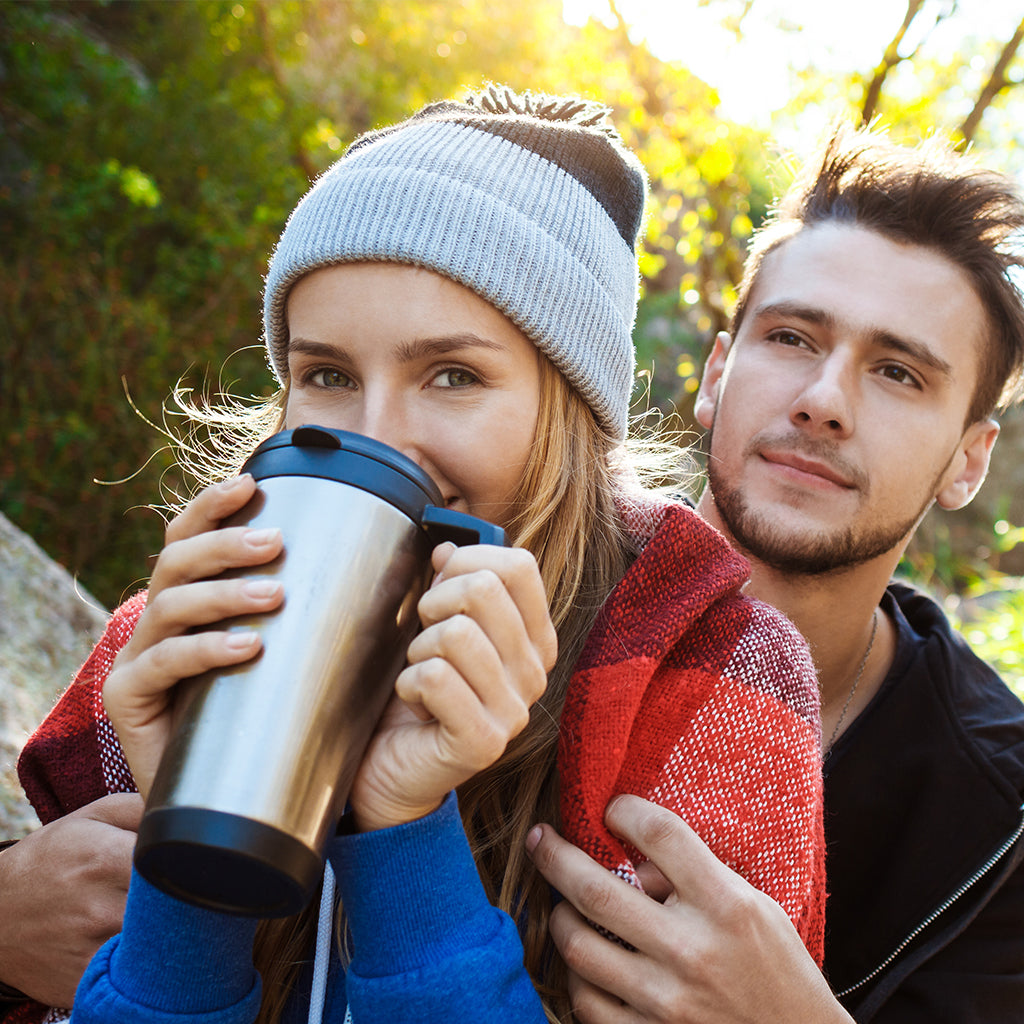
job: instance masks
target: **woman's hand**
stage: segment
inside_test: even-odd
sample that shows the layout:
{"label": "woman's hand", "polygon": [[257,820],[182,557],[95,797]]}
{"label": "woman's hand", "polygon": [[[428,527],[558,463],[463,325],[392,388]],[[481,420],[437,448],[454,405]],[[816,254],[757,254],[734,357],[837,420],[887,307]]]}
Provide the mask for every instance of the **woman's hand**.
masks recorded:
{"label": "woman's hand", "polygon": [[396,690],[362,762],[349,797],[357,828],[364,832],[410,821],[434,811],[449,791],[495,762],[528,721],[530,706],[545,692],[547,673],[555,663],[557,642],[536,560],[525,550],[484,545],[459,548],[443,543],[432,554],[436,579],[417,605],[423,629],[409,646],[407,666],[396,681]]}
{"label": "woman's hand", "polygon": [[278,530],[257,530],[244,527],[219,528],[224,519],[241,509],[256,491],[253,477],[246,475],[212,486],[200,493],[167,527],[165,545],[154,568],[146,608],[131,638],[115,660],[102,692],[105,708],[117,732],[140,792],[146,797],[170,733],[174,686],[179,680],[216,668],[247,661],[258,653],[261,640],[256,632],[190,632],[195,629],[238,615],[268,612],[279,605],[284,594],[280,583],[270,580],[210,579],[226,569],[258,565],[271,561],[281,552],[282,540]]}

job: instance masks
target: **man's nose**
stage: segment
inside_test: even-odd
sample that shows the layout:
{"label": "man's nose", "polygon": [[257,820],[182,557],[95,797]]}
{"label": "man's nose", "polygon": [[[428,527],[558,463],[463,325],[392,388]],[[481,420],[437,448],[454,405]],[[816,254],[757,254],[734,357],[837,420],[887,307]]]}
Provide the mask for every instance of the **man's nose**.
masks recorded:
{"label": "man's nose", "polygon": [[791,407],[790,418],[792,422],[803,429],[821,433],[833,438],[847,437],[853,431],[857,381],[856,374],[851,362],[838,353],[833,353],[811,367]]}

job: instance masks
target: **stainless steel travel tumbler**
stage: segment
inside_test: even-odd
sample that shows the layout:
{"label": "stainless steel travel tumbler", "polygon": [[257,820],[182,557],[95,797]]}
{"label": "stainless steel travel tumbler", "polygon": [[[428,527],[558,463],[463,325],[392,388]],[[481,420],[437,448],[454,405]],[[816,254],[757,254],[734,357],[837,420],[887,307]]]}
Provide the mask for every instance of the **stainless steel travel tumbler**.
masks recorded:
{"label": "stainless steel travel tumbler", "polygon": [[440,542],[504,544],[504,532],[480,519],[440,507],[441,494],[420,467],[386,445],[356,434],[308,426],[275,435],[259,446],[243,468],[257,479],[258,493],[229,524],[281,528],[285,552],[271,564],[232,574],[277,578],[285,585],[284,605],[270,614],[234,619],[211,628],[255,629],[262,635],[263,652],[249,663],[182,681],[176,696],[176,727],[156,775],[139,831],[134,862],[142,875],[171,894],[200,905],[249,916],[286,916],[304,907],[321,877],[324,845],[343,810],[355,773],[405,660],[406,650],[418,626],[416,604],[429,580],[431,547]]}

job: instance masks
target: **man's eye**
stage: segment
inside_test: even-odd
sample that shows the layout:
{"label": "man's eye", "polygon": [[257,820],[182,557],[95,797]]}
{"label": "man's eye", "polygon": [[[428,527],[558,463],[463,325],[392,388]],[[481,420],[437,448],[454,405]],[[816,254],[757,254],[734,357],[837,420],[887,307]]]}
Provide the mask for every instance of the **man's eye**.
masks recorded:
{"label": "man's eye", "polygon": [[901,384],[906,384],[914,387],[919,388],[920,384],[916,376],[909,371],[906,367],[898,364],[888,364],[880,368],[881,375],[888,379]]}
{"label": "man's eye", "polygon": [[460,368],[448,368],[438,373],[434,380],[434,384],[439,387],[450,388],[456,388],[469,386],[478,382],[478,378],[467,370]]}
{"label": "man's eye", "polygon": [[806,345],[805,339],[800,335],[788,330],[778,330],[769,335],[770,340],[786,346],[801,347]]}

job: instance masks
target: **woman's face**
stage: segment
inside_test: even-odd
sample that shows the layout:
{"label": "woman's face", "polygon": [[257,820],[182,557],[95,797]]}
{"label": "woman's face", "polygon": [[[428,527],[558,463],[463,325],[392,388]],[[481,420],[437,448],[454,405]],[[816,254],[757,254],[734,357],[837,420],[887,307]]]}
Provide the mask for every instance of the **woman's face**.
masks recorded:
{"label": "woman's face", "polygon": [[511,503],[526,466],[538,421],[541,355],[529,339],[501,313],[469,289],[429,270],[388,263],[353,263],[321,268],[302,278],[290,291],[287,306],[289,336],[286,429],[312,424],[355,432],[388,444],[416,462],[440,489],[446,505],[507,527],[512,514]]}

